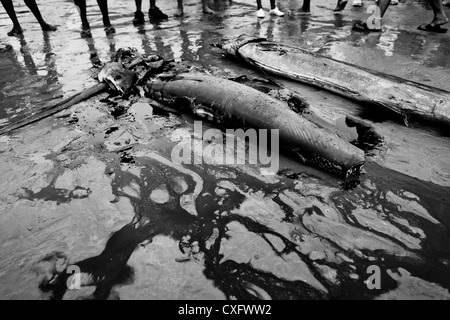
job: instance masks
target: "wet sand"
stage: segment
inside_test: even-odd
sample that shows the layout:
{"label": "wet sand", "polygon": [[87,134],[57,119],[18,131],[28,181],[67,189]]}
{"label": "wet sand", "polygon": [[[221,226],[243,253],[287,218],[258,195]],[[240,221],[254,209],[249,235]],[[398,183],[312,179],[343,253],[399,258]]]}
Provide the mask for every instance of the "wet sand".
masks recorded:
{"label": "wet sand", "polygon": [[[343,190],[340,178],[302,164],[295,158],[283,153],[279,175],[271,178],[261,177],[259,166],[175,165],[168,160],[178,137],[192,134],[194,117],[134,106],[119,116],[104,102],[105,94],[91,99],[57,115],[0,138],[0,298],[67,299],[91,298],[108,299],[223,299],[227,298],[318,299],[378,298],[383,299],[449,299],[450,244],[450,201],[450,148],[448,131],[415,121],[407,128],[393,115],[379,112],[317,89],[282,80],[282,84],[306,98],[313,111],[333,123],[347,114],[357,115],[372,123],[384,138],[383,146],[367,156],[367,163],[359,185],[351,190]],[[229,6],[228,1],[213,1],[218,16],[202,16],[200,2],[186,1],[185,18],[172,18],[177,4],[168,2],[159,6],[172,17],[166,22],[136,28],[131,25],[133,9],[127,1],[114,1],[109,12],[118,34],[105,36],[95,1],[89,9],[94,38],[80,39],[78,14],[71,1],[50,1],[40,6],[48,20],[59,25],[59,32],[43,34],[31,15],[20,10],[19,17],[26,31],[22,38],[5,38],[10,24],[4,12],[0,10],[0,43],[10,44],[13,49],[0,52],[0,126],[16,121],[63,97],[67,97],[94,84],[92,64],[100,60],[106,62],[118,48],[132,46],[147,54],[157,53],[168,59],[185,60],[218,76],[265,77],[247,66],[223,58],[221,52],[209,46],[224,38],[246,33],[292,44],[344,61],[449,90],[448,35],[428,35],[415,30],[426,9],[422,3],[410,2],[391,8],[386,17],[384,33],[370,35],[351,32],[351,21],[364,10],[349,7],[341,17],[332,14],[335,3],[319,1],[313,4],[311,18],[296,15],[297,1],[279,1],[281,10],[291,11],[287,17],[257,20],[253,0],[239,0]],[[82,268],[82,290],[67,290],[68,265]],[[378,266],[381,271],[381,290],[370,290],[366,283],[368,266]]]}

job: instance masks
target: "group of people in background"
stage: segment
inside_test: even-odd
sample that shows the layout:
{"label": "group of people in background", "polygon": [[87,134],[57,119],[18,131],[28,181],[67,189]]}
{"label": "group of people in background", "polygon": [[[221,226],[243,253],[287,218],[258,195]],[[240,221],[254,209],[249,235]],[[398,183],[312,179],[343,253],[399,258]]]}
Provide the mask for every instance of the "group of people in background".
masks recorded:
{"label": "group of people in background", "polygon": [[[442,25],[447,24],[449,20],[444,11],[444,6],[450,7],[450,0],[427,0],[435,14],[432,22],[419,26],[418,30],[439,33],[444,33],[448,31],[446,28],[442,28]],[[7,34],[10,36],[18,35],[23,33],[22,29],[15,12],[12,0],[0,0],[10,18],[13,23],[13,29]],[[90,26],[87,17],[86,0],[74,0],[75,5],[79,8],[82,25],[81,35],[87,38],[91,36]],[[58,28],[45,22],[36,3],[36,0],[24,0],[25,3],[35,16],[44,31],[54,31]],[[114,28],[111,24],[109,17],[107,0],[96,0],[99,6],[102,14],[104,27],[107,34],[116,32]],[[156,0],[150,0],[150,6],[148,15],[151,20],[164,20],[169,17],[156,6]],[[384,16],[389,6],[398,4],[400,0],[376,0],[380,11],[379,16],[374,18],[381,20]],[[145,16],[142,10],[142,0],[135,0],[136,10],[134,14],[133,24],[138,25],[145,23]],[[368,25],[365,21],[359,20],[354,23],[353,29],[357,31],[371,32],[372,31],[381,31],[381,27],[377,28]],[[277,6],[276,0],[270,0],[270,15],[282,17],[284,14]],[[257,6],[256,16],[259,18],[265,18],[265,13],[261,0],[256,0]],[[344,10],[349,0],[339,0],[334,13],[339,13]],[[213,14],[214,12],[208,5],[208,0],[201,0],[204,14]],[[183,6],[183,0],[178,0],[178,8],[175,16],[180,17],[184,15]],[[304,0],[302,9],[303,13],[310,14],[310,0]],[[356,7],[363,7],[363,0],[353,0],[352,5]],[[381,26],[381,22],[375,25]]]}
{"label": "group of people in background", "polygon": [[[449,30],[441,26],[447,24],[449,20],[444,11],[444,6],[450,6],[450,0],[427,0],[432,8],[434,15],[433,21],[428,24],[421,25],[417,28],[422,31],[432,32],[439,33],[445,33]],[[382,20],[386,12],[390,5],[396,5],[400,2],[397,0],[375,0],[380,10],[380,17],[376,17],[374,18]],[[369,31],[381,32],[381,27],[377,28],[369,27],[365,21],[359,20],[354,23],[353,29],[357,31]],[[338,0],[338,3],[336,7],[335,12],[337,13],[345,9],[348,1],[346,0]],[[354,0],[353,6],[363,6],[363,0]],[[381,26],[381,23],[377,25]]]}
{"label": "group of people in background", "polygon": [[[0,0],[8,15],[13,23],[13,29],[8,34],[8,36],[14,36],[22,34],[23,30],[17,18],[12,0]],[[78,6],[82,23],[82,28],[81,35],[87,37],[91,36],[90,26],[87,17],[87,9],[86,0],[74,0],[75,5]],[[40,24],[43,31],[56,31],[57,27],[49,24],[45,22],[42,16],[35,0],[24,0],[25,3],[32,12]],[[107,0],[96,0],[102,13],[104,27],[107,34],[116,32],[109,19],[108,5]],[[150,6],[148,14],[149,18],[155,20],[163,20],[168,19],[168,16],[161,11],[156,5],[156,0],[150,0]],[[133,23],[137,25],[145,23],[145,16],[142,10],[142,0],[135,0],[136,10],[134,16]],[[180,17],[184,15],[183,4],[183,0],[178,0],[178,8],[175,16]],[[203,12],[207,14],[211,14],[215,12],[208,7],[208,0],[202,0]]]}

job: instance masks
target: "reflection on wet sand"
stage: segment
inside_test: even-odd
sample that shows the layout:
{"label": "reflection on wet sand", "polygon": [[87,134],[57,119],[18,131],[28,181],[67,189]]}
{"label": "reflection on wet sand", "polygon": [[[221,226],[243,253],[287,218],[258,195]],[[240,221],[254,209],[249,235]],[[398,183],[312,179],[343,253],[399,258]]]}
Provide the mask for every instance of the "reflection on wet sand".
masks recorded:
{"label": "reflection on wet sand", "polygon": [[96,49],[95,45],[95,41],[93,37],[88,37],[90,38],[85,38],[86,41],[88,46],[89,58],[91,62],[94,67],[100,67],[102,63],[100,60],[97,49]]}
{"label": "reflection on wet sand", "polygon": [[21,35],[17,37],[20,47],[20,56],[13,51],[5,53],[4,55],[10,62],[13,67],[8,70],[18,74],[12,74],[2,73],[3,77],[0,83],[2,90],[1,103],[3,108],[0,111],[1,125],[5,125],[14,121],[17,121],[37,112],[41,108],[45,108],[49,102],[62,96],[62,89],[59,83],[56,60],[52,48],[49,35],[43,32],[42,47],[42,52],[33,53],[44,57],[38,60],[43,61],[37,66],[25,36]]}

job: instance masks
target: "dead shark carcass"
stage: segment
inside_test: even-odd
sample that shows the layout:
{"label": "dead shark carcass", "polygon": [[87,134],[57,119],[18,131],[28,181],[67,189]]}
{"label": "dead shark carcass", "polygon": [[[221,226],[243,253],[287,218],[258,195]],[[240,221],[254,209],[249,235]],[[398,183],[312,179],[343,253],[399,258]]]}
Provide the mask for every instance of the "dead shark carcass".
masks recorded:
{"label": "dead shark carcass", "polygon": [[117,51],[114,61],[106,63],[102,68],[98,74],[98,81],[105,83],[114,91],[122,96],[126,95],[137,85],[144,83],[147,78],[154,74],[161,72],[167,62],[162,57],[155,55],[144,57],[138,52],[136,48],[122,48]]}
{"label": "dead shark carcass", "polygon": [[375,104],[391,110],[404,116],[405,123],[408,124],[409,115],[414,115],[431,120],[443,122],[446,126],[450,126],[450,92],[427,86],[389,75],[380,73],[312,53],[306,50],[282,44],[271,42],[265,39],[242,35],[235,40],[231,40],[219,45],[227,54],[236,56],[265,72],[322,88],[360,102]]}
{"label": "dead shark carcass", "polygon": [[359,171],[365,161],[364,152],[346,141],[339,138],[336,134],[305,119],[290,109],[287,104],[257,90],[236,82],[199,73],[189,73],[177,74],[172,77],[157,77],[148,81],[146,88],[151,98],[179,107],[181,98],[188,102],[188,107],[193,111],[201,105],[209,109],[217,119],[245,128],[266,129],[279,129],[280,145],[284,148],[297,152],[309,163],[317,165],[330,171],[344,173],[348,175]]}
{"label": "dead shark carcass", "polygon": [[103,82],[107,84],[111,88],[119,93],[119,94],[124,95],[133,85],[135,81],[136,75],[135,73],[123,67],[122,63],[113,61],[106,64],[101,70],[98,75],[99,82]]}

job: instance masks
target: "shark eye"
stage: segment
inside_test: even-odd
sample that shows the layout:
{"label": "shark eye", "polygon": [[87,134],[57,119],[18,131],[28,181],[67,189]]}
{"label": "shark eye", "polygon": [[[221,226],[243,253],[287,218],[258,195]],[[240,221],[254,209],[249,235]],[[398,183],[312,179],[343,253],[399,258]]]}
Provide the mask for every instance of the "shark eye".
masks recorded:
{"label": "shark eye", "polygon": [[115,80],[119,80],[123,77],[121,75],[117,75],[115,78]]}

